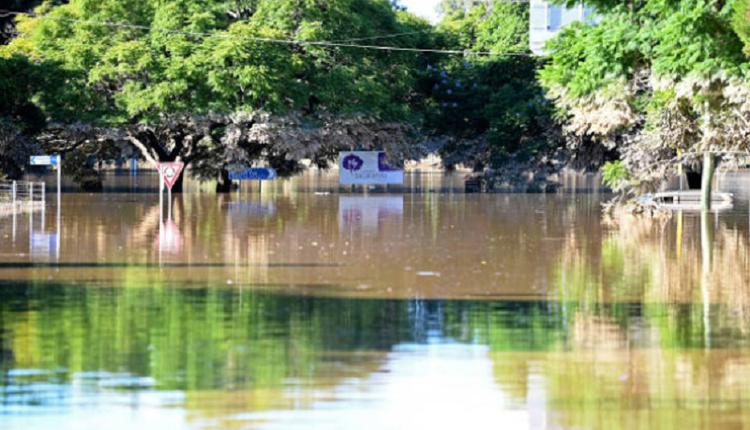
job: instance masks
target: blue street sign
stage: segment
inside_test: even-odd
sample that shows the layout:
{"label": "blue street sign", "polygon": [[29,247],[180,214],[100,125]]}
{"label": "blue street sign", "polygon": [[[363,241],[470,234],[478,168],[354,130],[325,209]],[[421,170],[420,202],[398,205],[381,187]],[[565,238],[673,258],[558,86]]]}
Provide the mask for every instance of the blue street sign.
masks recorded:
{"label": "blue street sign", "polygon": [[45,166],[55,166],[59,164],[59,155],[44,155],[40,156],[30,156],[30,164],[36,166],[44,165]]}
{"label": "blue street sign", "polygon": [[229,180],[237,180],[241,181],[246,180],[270,180],[275,179],[277,175],[276,171],[272,168],[249,168],[244,170],[238,171],[233,171],[229,173]]}

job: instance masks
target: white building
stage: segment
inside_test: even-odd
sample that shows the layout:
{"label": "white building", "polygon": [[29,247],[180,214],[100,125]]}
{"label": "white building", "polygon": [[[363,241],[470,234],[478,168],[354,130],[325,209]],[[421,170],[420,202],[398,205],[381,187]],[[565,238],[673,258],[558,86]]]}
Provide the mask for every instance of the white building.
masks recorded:
{"label": "white building", "polygon": [[592,8],[579,4],[571,8],[566,8],[562,6],[549,5],[547,1],[541,0],[530,0],[530,47],[531,51],[538,55],[545,54],[544,48],[545,42],[556,34],[563,27],[577,21],[582,21],[593,22],[595,16]]}

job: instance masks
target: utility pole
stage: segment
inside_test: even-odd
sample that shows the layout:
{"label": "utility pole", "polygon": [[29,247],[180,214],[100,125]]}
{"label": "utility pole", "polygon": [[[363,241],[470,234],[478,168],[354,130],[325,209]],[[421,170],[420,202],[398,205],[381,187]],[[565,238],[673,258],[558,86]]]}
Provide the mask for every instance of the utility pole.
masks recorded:
{"label": "utility pole", "polygon": [[711,189],[716,165],[716,155],[706,150],[703,155],[702,185],[701,190],[701,210],[707,211],[711,209],[712,191]]}

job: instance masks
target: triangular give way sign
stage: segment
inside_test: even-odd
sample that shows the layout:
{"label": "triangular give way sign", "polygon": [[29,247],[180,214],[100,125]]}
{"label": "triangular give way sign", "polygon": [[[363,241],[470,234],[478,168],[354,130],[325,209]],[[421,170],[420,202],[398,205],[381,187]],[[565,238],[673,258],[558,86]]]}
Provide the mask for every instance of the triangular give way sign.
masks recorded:
{"label": "triangular give way sign", "polygon": [[167,163],[159,163],[158,167],[160,174],[162,180],[170,191],[174,185],[182,172],[184,167],[184,163],[180,162],[171,162]]}

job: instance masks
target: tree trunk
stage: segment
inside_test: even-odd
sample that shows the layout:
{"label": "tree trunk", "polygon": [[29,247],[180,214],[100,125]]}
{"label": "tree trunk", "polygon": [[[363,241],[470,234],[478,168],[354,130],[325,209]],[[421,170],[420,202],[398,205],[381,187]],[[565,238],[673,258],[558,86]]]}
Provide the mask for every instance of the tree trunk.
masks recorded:
{"label": "tree trunk", "polygon": [[218,193],[230,193],[232,186],[232,182],[229,178],[229,173],[226,169],[222,169],[219,174],[217,178],[216,191]]}
{"label": "tree trunk", "polygon": [[685,172],[688,185],[688,189],[701,189],[701,173],[690,169]]}
{"label": "tree trunk", "polygon": [[186,174],[184,168],[183,171],[175,182],[172,188],[172,193],[182,193],[183,191],[183,186],[185,175]]}
{"label": "tree trunk", "polygon": [[702,175],[701,202],[701,206],[702,210],[711,210],[711,200],[712,198],[711,191],[712,182],[716,166],[715,155],[709,152],[705,152],[704,155]]}

